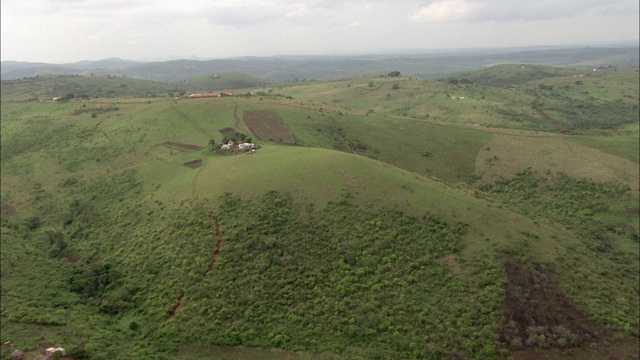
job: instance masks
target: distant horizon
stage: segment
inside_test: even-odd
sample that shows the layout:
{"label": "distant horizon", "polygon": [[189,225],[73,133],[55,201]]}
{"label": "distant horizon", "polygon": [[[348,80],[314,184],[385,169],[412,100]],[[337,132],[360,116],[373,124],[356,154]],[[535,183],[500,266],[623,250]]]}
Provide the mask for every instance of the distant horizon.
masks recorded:
{"label": "distant horizon", "polygon": [[358,52],[343,52],[308,54],[287,53],[270,55],[241,55],[221,57],[201,57],[197,55],[185,56],[180,56],[176,55],[163,58],[144,59],[144,58],[137,59],[114,56],[93,59],[85,58],[79,60],[62,62],[46,61],[17,60],[13,59],[1,60],[2,63],[9,62],[32,64],[63,65],[70,64],[75,64],[85,62],[95,62],[112,60],[118,61],[144,63],[178,61],[182,60],[199,61],[209,61],[230,59],[253,58],[307,57],[311,58],[334,57],[377,56],[413,56],[447,54],[457,53],[461,54],[478,53],[492,53],[513,52],[531,50],[578,49],[581,48],[631,48],[636,47],[640,49],[640,38],[639,40],[617,41],[579,44],[551,45],[530,45],[495,47],[438,48],[430,49],[395,49]]}

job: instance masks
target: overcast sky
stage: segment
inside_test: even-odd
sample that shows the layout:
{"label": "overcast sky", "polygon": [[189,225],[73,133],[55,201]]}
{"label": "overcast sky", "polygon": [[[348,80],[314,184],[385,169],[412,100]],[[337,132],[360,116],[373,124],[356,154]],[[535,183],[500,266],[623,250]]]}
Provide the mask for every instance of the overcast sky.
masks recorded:
{"label": "overcast sky", "polygon": [[1,60],[32,61],[59,63],[115,57],[136,60],[165,60],[183,58],[221,58],[237,56],[309,55],[351,54],[396,51],[550,45],[594,45],[624,42],[639,42],[639,0],[633,0],[320,0],[298,1],[272,0],[1,0]]}

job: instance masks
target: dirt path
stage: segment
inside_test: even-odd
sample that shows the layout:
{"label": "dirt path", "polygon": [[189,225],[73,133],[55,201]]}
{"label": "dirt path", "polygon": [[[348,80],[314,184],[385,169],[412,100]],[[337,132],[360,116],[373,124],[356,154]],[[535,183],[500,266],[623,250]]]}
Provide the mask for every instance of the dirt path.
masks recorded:
{"label": "dirt path", "polygon": [[[218,219],[214,218],[213,211],[206,209],[204,204],[200,203],[198,188],[198,179],[201,172],[204,167],[204,162],[197,174],[194,177],[192,181],[192,196],[196,203],[201,205],[202,209],[208,216],[211,221],[215,222],[215,226],[212,230],[213,239],[217,242],[213,252],[211,263],[202,275],[203,281],[209,273],[213,270],[214,265],[218,260],[220,256],[220,252],[223,247],[223,238],[222,238],[220,225]],[[179,313],[183,306],[184,302],[184,292],[182,292],[178,299],[178,303],[174,308],[171,315],[168,319],[172,319]]]}
{"label": "dirt path", "polygon": [[238,110],[239,106],[237,102],[235,100],[231,100],[231,101],[234,105],[233,116],[235,120],[235,125],[234,125],[236,129],[239,129],[240,121],[241,121],[238,115]]}
{"label": "dirt path", "polygon": [[178,303],[174,308],[172,311],[172,313],[169,318],[169,319],[173,318],[179,313],[183,306],[183,303],[184,293],[181,293],[178,298]]}
{"label": "dirt path", "polygon": [[361,155],[357,152],[355,145],[352,142],[348,141],[346,141],[346,142],[350,148],[353,153],[357,155]]}
{"label": "dirt path", "polygon": [[566,133],[566,129],[548,116],[543,110],[539,108],[539,102],[541,97],[540,96],[538,92],[534,89],[533,91],[536,96],[536,98],[532,101],[531,105],[533,109],[534,109],[544,118],[549,122],[557,127],[562,133]]}
{"label": "dirt path", "polygon": [[[223,247],[223,240],[221,235],[220,226],[218,221],[216,218],[215,223],[216,224],[214,238],[217,239],[216,247],[213,253],[212,260],[207,270],[203,275],[203,280],[205,279],[208,274],[213,268],[214,264],[218,261],[220,254],[220,252]],[[209,212],[210,218],[212,218],[213,217],[211,212],[210,214]]]}

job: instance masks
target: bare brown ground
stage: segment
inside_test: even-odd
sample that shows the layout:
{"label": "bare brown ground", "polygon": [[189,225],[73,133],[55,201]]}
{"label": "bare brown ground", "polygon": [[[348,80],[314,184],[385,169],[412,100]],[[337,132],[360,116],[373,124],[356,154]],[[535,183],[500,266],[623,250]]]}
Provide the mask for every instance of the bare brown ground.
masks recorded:
{"label": "bare brown ground", "polygon": [[212,261],[206,272],[203,275],[203,279],[206,278],[207,274],[212,270],[214,265],[218,260],[220,256],[220,251],[222,250],[223,246],[223,241],[220,228],[219,222],[216,219],[216,224],[214,238],[218,239],[217,240],[216,247],[214,251]]}
{"label": "bare brown ground", "polygon": [[15,215],[16,213],[16,209],[13,207],[6,203],[2,203],[0,206],[0,216],[8,216]]}
{"label": "bare brown ground", "polygon": [[79,259],[80,258],[76,255],[72,253],[69,253],[67,257],[67,261],[73,263],[77,262]]}
{"label": "bare brown ground", "polygon": [[257,110],[255,111],[248,111],[243,113],[243,118],[245,123],[249,128],[252,133],[256,136],[258,140],[267,141],[274,141],[280,143],[295,143],[296,141],[295,137],[287,128],[278,115],[271,111],[261,110]]}
{"label": "bare brown ground", "polygon": [[232,133],[236,132],[236,130],[232,128],[227,127],[227,128],[220,129],[219,132],[223,134],[224,135],[228,134],[232,134]]}
{"label": "bare brown ground", "polygon": [[178,303],[174,308],[170,317],[169,317],[170,319],[173,318],[179,313],[183,306],[183,303],[184,293],[181,293],[178,298]]}
{"label": "bare brown ground", "polygon": [[507,282],[505,286],[505,294],[501,311],[506,322],[497,330],[498,341],[504,346],[512,350],[546,349],[553,348],[564,349],[583,346],[587,344],[601,343],[612,339],[612,332],[596,322],[582,309],[578,308],[550,279],[544,265],[533,263],[523,265],[507,261],[504,265],[507,276]]}
{"label": "bare brown ground", "polygon": [[169,141],[166,141],[162,144],[169,146],[175,147],[187,150],[200,150],[204,148],[202,146],[187,144],[177,143]]}
{"label": "bare brown ground", "polygon": [[202,164],[202,159],[196,159],[198,160],[194,160],[187,162],[186,161],[183,165],[190,168],[194,169],[200,167]]}

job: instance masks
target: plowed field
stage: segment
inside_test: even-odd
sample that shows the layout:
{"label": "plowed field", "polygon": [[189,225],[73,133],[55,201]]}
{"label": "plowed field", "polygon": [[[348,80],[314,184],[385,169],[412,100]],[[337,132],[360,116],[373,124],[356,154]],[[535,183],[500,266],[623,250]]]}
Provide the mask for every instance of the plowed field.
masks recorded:
{"label": "plowed field", "polygon": [[287,143],[291,144],[296,143],[295,137],[287,128],[278,115],[270,111],[260,110],[255,111],[247,111],[243,113],[243,118],[245,123],[258,140],[265,141],[272,141],[280,143]]}

